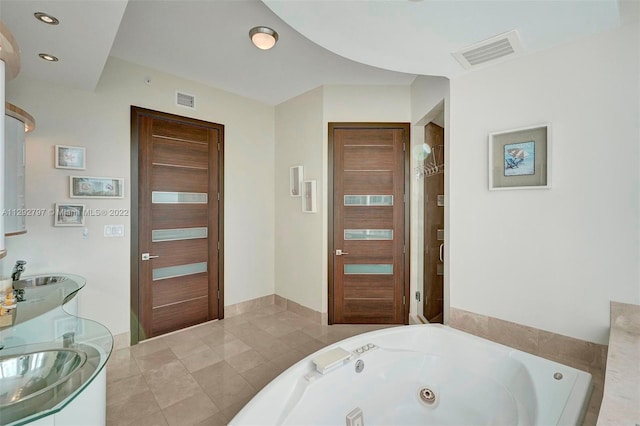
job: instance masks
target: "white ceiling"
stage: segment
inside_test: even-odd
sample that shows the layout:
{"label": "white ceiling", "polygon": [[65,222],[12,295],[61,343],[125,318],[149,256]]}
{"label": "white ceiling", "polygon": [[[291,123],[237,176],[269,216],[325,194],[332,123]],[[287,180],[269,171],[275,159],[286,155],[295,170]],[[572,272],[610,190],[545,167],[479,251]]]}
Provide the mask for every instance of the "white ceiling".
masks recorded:
{"label": "white ceiling", "polygon": [[533,1],[511,0],[492,1],[480,0],[458,0],[454,1],[432,0],[415,1],[399,0],[366,1],[318,0],[262,0],[277,14],[300,33],[335,53],[369,65],[410,73],[452,77],[465,71],[450,53],[472,44],[515,29],[519,34],[526,53],[542,50],[561,43],[618,26],[620,19],[617,0],[579,0]]}
{"label": "white ceiling", "polygon": [[[258,0],[208,1],[175,0],[171,1],[130,0],[111,52],[113,56],[181,76],[248,97],[275,104],[324,84],[410,84],[416,76],[373,68],[338,56],[318,46],[292,29]],[[279,33],[279,41],[271,51],[261,51],[253,46],[248,35],[250,29],[258,25],[271,27]]]}
{"label": "white ceiling", "polygon": [[[126,0],[92,1],[22,0],[0,0],[0,18],[15,37],[21,50],[21,74],[37,79],[54,82],[66,86],[93,91],[108,57],[127,3]],[[34,12],[44,12],[55,16],[61,21],[60,25],[45,25],[33,17]],[[60,61],[55,63],[46,62],[38,57],[38,53],[49,53],[59,57]]]}
{"label": "white ceiling", "polygon": [[[496,1],[390,0],[178,0],[0,0],[0,18],[15,36],[22,50],[22,73],[30,77],[84,90],[94,91],[109,54],[117,57],[274,105],[323,84],[410,84],[416,74],[454,76],[466,72],[451,56],[452,51],[515,28],[519,32],[526,54],[619,26],[627,3],[637,6],[637,0],[626,3],[615,0]],[[270,51],[257,50],[249,41],[248,30],[257,25],[271,26],[281,35],[278,44]],[[59,26],[45,25],[35,20],[33,12],[51,13],[61,21]],[[59,63],[47,63],[36,57],[41,51],[59,56]]]}

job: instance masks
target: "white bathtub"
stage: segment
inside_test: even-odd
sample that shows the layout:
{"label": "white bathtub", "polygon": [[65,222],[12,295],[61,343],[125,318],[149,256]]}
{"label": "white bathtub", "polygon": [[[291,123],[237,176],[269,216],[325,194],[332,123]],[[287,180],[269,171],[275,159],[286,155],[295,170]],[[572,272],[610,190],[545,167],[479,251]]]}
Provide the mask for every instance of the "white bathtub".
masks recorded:
{"label": "white bathtub", "polygon": [[[268,384],[231,421],[230,425],[345,425],[347,416],[355,417],[354,426],[389,425],[573,425],[581,423],[587,407],[591,391],[591,374],[535,356],[441,325],[416,325],[385,329],[359,335],[326,347],[298,362]],[[313,360],[337,347],[350,351],[352,356],[324,374],[319,373]],[[435,394],[435,402],[424,402],[418,395],[423,388]],[[374,346],[360,354],[358,350],[364,346]],[[356,373],[356,364],[364,369]],[[353,410],[362,411],[361,418]]]}

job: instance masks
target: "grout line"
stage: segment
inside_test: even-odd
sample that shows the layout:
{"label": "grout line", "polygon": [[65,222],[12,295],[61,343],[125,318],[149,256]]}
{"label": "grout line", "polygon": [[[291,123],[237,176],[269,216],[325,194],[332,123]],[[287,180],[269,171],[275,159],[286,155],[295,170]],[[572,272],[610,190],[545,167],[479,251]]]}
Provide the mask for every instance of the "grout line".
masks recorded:
{"label": "grout line", "polygon": [[[217,324],[224,325],[225,319],[216,321],[211,333],[222,331],[224,334],[219,337],[220,345],[225,344],[224,333],[232,336],[239,341],[243,342],[260,355],[265,360],[254,367],[241,373],[234,369],[236,374],[246,382],[252,391],[251,395],[248,399],[253,398],[260,390],[244,376],[254,368],[263,367],[279,375],[287,368],[307,356],[310,352],[306,348],[310,345],[324,347],[330,344],[336,339],[340,340],[360,333],[380,328],[376,326],[362,326],[336,327],[323,329],[321,334],[317,335],[315,327],[310,331],[314,334],[309,334],[305,331],[305,327],[299,328],[295,327],[303,320],[308,321],[311,325],[319,327],[327,327],[321,324],[317,324],[304,315],[282,307],[274,303],[270,305],[258,306],[255,310],[236,315],[230,323],[231,328],[237,327],[262,332],[269,336],[267,343],[273,343],[282,342],[281,338],[293,333],[301,332],[310,340],[296,344],[286,344],[290,349],[272,359],[263,354],[253,345],[236,335],[226,327],[218,327]],[[121,380],[140,374],[148,390],[152,394],[165,421],[169,424],[167,417],[150,385],[149,381],[139,366],[142,359],[157,352],[140,355],[140,359],[129,348],[131,357],[139,373],[120,379]],[[228,421],[232,420],[224,413],[247,398],[240,399],[224,409],[220,408],[195,378],[194,373],[188,371],[184,361],[176,356],[178,360],[189,376],[197,383],[198,387],[209,399],[218,410],[215,414]],[[256,325],[272,321],[275,326],[292,327],[292,330],[282,336],[274,336]],[[295,351],[296,355],[293,360],[287,362],[287,367],[282,368],[273,360]],[[204,326],[201,324],[154,338],[146,342],[172,335],[178,335],[183,332],[187,333],[195,327]],[[196,338],[214,352],[212,345],[203,341],[205,335]],[[165,341],[166,345],[158,351],[168,349],[174,354],[172,345]],[[332,342],[323,342],[322,338],[326,338]],[[263,315],[259,314],[263,310],[269,312]],[[226,362],[224,358],[219,362]],[[288,313],[284,316],[280,314]]]}

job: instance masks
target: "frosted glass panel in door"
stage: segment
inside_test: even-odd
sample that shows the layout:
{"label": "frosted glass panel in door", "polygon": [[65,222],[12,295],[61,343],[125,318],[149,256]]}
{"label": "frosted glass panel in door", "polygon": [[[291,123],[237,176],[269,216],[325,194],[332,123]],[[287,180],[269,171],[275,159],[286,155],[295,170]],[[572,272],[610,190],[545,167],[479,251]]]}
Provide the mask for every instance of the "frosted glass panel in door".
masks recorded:
{"label": "frosted glass panel in door", "polygon": [[393,206],[393,195],[344,195],[344,206]]}
{"label": "frosted glass panel in door", "polygon": [[344,264],[344,274],[373,274],[377,275],[384,274],[393,274],[393,264]]}
{"label": "frosted glass panel in door", "polygon": [[393,230],[389,229],[344,229],[344,240],[393,240]]}
{"label": "frosted glass panel in door", "polygon": [[207,238],[208,230],[206,227],[197,227],[193,228],[169,229],[152,230],[152,242],[171,241],[190,239]]}
{"label": "frosted glass panel in door", "polygon": [[205,204],[208,202],[206,193],[173,192],[152,191],[152,203],[157,204]]}
{"label": "frosted glass panel in door", "polygon": [[176,277],[196,274],[199,273],[207,272],[207,262],[196,263],[183,265],[159,268],[154,268],[152,272],[153,281],[157,280]]}

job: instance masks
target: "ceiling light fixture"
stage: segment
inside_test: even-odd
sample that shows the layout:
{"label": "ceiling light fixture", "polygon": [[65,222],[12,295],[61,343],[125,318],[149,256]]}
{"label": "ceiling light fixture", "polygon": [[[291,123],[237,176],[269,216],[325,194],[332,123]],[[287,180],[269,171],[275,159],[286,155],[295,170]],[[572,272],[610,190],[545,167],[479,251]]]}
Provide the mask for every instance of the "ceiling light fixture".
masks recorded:
{"label": "ceiling light fixture", "polygon": [[262,50],[267,50],[272,48],[276,43],[278,39],[278,33],[274,30],[268,27],[261,26],[257,26],[250,30],[249,35],[254,45],[258,48]]}
{"label": "ceiling light fixture", "polygon": [[41,12],[37,12],[35,13],[34,14],[35,18],[44,23],[52,25],[58,25],[60,21],[56,18],[48,14]]}
{"label": "ceiling light fixture", "polygon": [[52,62],[56,62],[60,60],[55,56],[49,54],[43,53],[39,53],[38,56],[42,59],[46,61]]}

